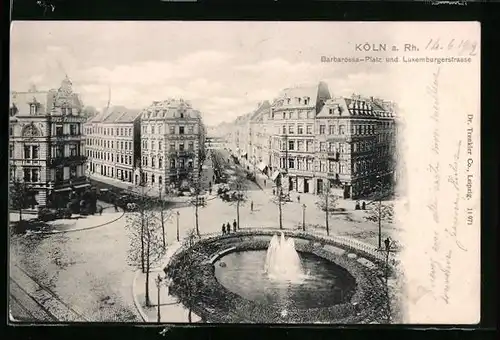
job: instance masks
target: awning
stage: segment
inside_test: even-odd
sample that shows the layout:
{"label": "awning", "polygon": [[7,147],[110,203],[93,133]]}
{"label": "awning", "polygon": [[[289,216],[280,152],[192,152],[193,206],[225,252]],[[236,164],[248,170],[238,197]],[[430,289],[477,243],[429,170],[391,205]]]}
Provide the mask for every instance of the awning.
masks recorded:
{"label": "awning", "polygon": [[280,173],[279,169],[278,171],[277,169],[273,174],[271,178],[274,182],[275,181],[279,175]]}
{"label": "awning", "polygon": [[260,162],[257,167],[259,167],[257,168],[261,171],[265,171],[263,170],[268,166],[262,162]]}
{"label": "awning", "polygon": [[75,184],[75,189],[79,189],[81,188],[88,187],[91,185],[88,183],[84,183],[86,184],[76,185]]}
{"label": "awning", "polygon": [[71,191],[71,188],[69,187],[65,187],[67,188],[63,188],[54,190],[54,192],[58,192]]}

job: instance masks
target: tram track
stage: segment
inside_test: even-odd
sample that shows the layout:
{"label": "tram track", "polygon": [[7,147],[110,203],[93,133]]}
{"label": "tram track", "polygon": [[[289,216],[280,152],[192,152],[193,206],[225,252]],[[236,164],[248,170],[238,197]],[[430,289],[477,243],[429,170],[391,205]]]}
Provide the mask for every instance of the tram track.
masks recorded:
{"label": "tram track", "polygon": [[[11,272],[18,275],[10,275],[10,281],[15,284],[11,286],[11,294],[15,295],[15,299],[25,308],[29,310],[36,320],[72,322],[84,321],[88,321],[88,319],[65,302],[52,290],[22,268],[15,264],[11,266]],[[25,304],[20,301],[23,295],[29,297],[28,301],[24,300]],[[33,315],[35,310],[42,310],[45,317],[41,313],[37,313],[38,315]],[[31,309],[30,307],[26,305],[31,305]],[[23,286],[20,282],[24,284]]]}

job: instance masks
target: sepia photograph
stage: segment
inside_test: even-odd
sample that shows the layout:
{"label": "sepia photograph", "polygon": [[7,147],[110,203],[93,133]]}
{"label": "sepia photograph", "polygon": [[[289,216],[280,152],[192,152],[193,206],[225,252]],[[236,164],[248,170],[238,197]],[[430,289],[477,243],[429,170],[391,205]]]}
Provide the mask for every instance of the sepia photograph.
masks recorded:
{"label": "sepia photograph", "polygon": [[75,322],[102,322],[176,324],[476,324],[480,316],[480,23],[474,22],[267,22],[168,21],[162,22],[16,21],[11,28],[9,127],[9,280],[8,303],[11,324],[65,324]]}

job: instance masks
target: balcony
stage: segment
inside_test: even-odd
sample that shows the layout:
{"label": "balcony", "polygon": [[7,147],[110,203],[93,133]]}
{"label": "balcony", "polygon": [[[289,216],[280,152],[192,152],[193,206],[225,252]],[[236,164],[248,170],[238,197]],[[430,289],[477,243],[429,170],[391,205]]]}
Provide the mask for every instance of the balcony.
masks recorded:
{"label": "balcony", "polygon": [[51,167],[55,167],[66,166],[82,164],[82,163],[86,162],[87,158],[87,156],[83,155],[76,155],[78,156],[57,157],[51,159],[49,163]]}
{"label": "balcony", "polygon": [[84,136],[81,134],[57,134],[52,136],[52,139],[54,139],[57,141],[75,140],[79,140],[83,138]]}
{"label": "balcony", "polygon": [[194,150],[184,150],[180,151],[178,150],[176,151],[169,151],[169,156],[172,157],[194,157],[195,155]]}

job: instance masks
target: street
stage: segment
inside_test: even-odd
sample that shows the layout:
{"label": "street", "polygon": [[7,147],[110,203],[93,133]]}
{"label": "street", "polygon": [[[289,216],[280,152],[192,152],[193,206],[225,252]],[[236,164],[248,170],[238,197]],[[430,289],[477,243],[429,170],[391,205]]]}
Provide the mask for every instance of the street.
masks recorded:
{"label": "street", "polygon": [[[11,314],[15,320],[122,322],[137,322],[141,320],[134,305],[131,286],[136,268],[129,265],[127,258],[129,247],[129,239],[125,225],[126,217],[96,229],[48,235],[13,235],[10,240],[10,292]],[[272,187],[269,179],[265,189],[246,179],[245,169],[228,161],[229,155],[226,150],[213,150],[226,162],[221,166],[229,176],[244,177],[248,199],[240,207],[240,228],[279,228],[278,206],[273,202]],[[330,216],[330,233],[337,235],[348,236],[367,243],[377,244],[377,223],[364,221],[364,211],[355,211],[351,209],[348,213]],[[283,205],[283,224],[286,229],[302,228],[303,204],[308,205],[305,211],[306,229],[314,228],[316,232],[323,230],[325,216],[315,205],[316,196],[301,194],[301,202],[289,202]],[[218,196],[207,200],[205,207],[199,207],[199,229],[202,234],[220,232],[223,224],[232,223],[236,216],[236,205],[231,202],[224,202]],[[177,225],[182,239],[195,227],[194,205],[168,211],[170,216],[166,225],[166,244],[172,244],[176,241]],[[202,169],[202,183],[204,189],[208,189],[208,182],[213,182],[213,165],[208,154]],[[398,230],[384,224],[383,237],[390,236],[396,239]]]}

